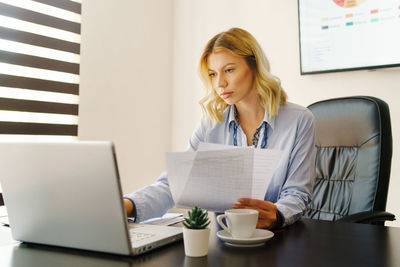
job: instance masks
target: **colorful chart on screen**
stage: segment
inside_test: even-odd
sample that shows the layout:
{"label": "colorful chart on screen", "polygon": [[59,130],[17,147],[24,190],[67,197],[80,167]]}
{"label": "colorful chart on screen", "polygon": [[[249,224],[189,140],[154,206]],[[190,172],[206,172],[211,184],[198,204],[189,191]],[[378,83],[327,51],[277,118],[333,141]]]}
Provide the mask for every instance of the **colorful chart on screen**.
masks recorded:
{"label": "colorful chart on screen", "polygon": [[366,1],[364,0],[334,0],[332,1],[338,5],[338,6],[346,8],[354,7],[363,3],[364,2]]}

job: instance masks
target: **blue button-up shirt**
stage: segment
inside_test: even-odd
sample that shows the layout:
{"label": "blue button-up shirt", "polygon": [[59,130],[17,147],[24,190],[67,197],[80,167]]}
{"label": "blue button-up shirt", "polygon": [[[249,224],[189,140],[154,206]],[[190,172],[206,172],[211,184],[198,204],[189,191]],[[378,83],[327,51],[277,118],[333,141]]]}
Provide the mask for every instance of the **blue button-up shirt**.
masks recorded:
{"label": "blue button-up shirt", "polygon": [[[288,225],[293,223],[303,215],[311,198],[314,179],[314,159],[315,155],[314,144],[314,121],[312,113],[304,107],[292,103],[288,103],[280,106],[278,115],[270,118],[266,111],[262,124],[266,122],[268,127],[261,127],[260,134],[260,141],[267,131],[266,149],[277,149],[283,152],[280,160],[267,190],[264,200],[275,203],[284,220],[283,225]],[[224,112],[224,122],[213,124],[210,119],[203,119],[190,138],[188,151],[196,151],[200,142],[204,142],[230,145],[234,145],[234,135],[233,124],[237,125],[236,140],[237,146],[247,146],[247,138],[240,126],[236,123],[234,106],[229,106]],[[133,193],[125,196],[133,201],[136,207],[136,221],[142,221],[154,217],[161,216],[175,205],[171,195],[166,172],[163,172],[156,182]],[[261,148],[262,142],[258,142],[257,148]]]}

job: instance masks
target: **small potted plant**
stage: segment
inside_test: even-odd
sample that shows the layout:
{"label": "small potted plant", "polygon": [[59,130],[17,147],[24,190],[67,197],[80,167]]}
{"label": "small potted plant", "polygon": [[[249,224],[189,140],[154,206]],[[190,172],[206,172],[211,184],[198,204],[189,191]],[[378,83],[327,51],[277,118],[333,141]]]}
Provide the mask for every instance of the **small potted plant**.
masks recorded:
{"label": "small potted plant", "polygon": [[185,253],[187,256],[194,257],[200,257],[208,255],[208,246],[210,231],[207,227],[210,222],[208,218],[208,214],[207,210],[202,209],[197,206],[194,206],[191,211],[188,212],[188,217],[185,218],[183,222],[184,226],[183,232]]}

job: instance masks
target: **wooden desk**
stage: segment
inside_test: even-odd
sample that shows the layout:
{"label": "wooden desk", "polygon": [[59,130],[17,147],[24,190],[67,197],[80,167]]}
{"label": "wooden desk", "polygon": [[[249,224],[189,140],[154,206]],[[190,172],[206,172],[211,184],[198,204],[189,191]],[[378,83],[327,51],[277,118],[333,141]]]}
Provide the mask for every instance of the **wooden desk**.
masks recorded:
{"label": "wooden desk", "polygon": [[176,243],[137,257],[123,257],[83,251],[25,244],[8,244],[0,247],[0,266],[55,266],[59,267],[66,266],[151,266],[173,267],[182,266],[188,267],[215,266],[227,266],[231,267],[240,266],[248,267],[253,266],[294,266],[298,267],[321,266],[352,266],[400,266],[400,228],[344,223],[334,223],[304,219],[282,231],[275,234],[274,238],[267,242],[265,246],[254,248],[237,248],[227,246],[216,237],[215,223],[213,220],[208,257],[198,258],[185,257],[184,253],[183,242]]}

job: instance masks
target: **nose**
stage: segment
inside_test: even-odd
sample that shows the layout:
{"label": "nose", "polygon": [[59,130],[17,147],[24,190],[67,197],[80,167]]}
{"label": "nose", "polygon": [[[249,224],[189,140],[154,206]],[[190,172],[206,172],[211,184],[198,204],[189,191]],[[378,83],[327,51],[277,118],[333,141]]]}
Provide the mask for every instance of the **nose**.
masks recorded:
{"label": "nose", "polygon": [[216,82],[217,88],[225,88],[227,85],[227,81],[224,75],[219,75],[217,76],[217,80]]}

